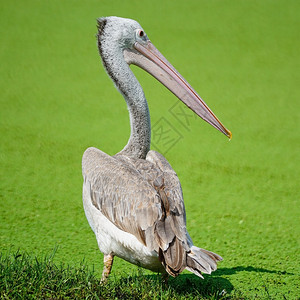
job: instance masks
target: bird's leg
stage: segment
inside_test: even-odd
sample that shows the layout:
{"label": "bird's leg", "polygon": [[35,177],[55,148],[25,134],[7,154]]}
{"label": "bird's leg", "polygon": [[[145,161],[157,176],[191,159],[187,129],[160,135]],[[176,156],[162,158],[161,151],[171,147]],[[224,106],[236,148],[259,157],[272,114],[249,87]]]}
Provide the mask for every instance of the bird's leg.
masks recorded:
{"label": "bird's leg", "polygon": [[110,274],[113,262],[114,256],[113,254],[106,254],[108,255],[104,255],[104,268],[102,274],[101,283],[102,283],[106,282],[109,275]]}
{"label": "bird's leg", "polygon": [[167,272],[163,272],[165,273],[162,273],[162,283],[166,285],[168,284],[169,274]]}

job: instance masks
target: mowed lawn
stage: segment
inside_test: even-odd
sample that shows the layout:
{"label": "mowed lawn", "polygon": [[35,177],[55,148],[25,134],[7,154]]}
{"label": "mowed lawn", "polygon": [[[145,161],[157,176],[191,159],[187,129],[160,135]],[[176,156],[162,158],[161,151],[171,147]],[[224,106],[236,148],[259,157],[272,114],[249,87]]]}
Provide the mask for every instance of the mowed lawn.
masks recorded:
{"label": "mowed lawn", "polygon": [[[84,260],[100,278],[103,257],[83,212],[81,196],[82,183],[81,158],[86,147],[94,146],[112,155],[121,150],[126,143],[130,133],[129,120],[125,102],[116,90],[102,67],[96,44],[96,17],[114,15],[136,19],[141,24],[153,43],[189,82],[225,125],[234,134],[231,141],[199,118],[194,117],[169,91],[142,70],[132,68],[143,86],[149,105],[152,123],[152,148],[162,152],[176,171],[181,181],[185,200],[188,229],[196,245],[219,253],[224,259],[215,273],[193,286],[201,297],[205,280],[218,288],[216,297],[239,297],[247,299],[298,299],[300,292],[300,237],[299,168],[300,129],[299,55],[300,1],[283,1],[155,1],[21,1],[11,0],[0,3],[0,95],[1,149],[0,250],[2,255],[19,250],[39,257],[49,254],[58,246],[54,259],[57,264],[64,263],[76,268]],[[116,278],[153,273],[142,270],[117,258],[114,263],[111,277]],[[195,276],[185,272],[170,283],[188,284]]]}

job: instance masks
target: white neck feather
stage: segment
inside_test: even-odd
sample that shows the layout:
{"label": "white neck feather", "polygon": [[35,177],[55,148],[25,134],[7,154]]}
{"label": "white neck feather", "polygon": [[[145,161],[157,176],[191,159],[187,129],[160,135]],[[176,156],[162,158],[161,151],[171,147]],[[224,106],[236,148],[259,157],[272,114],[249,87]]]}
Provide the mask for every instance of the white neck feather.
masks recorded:
{"label": "white neck feather", "polygon": [[112,42],[103,39],[99,43],[99,50],[105,69],[117,88],[123,96],[127,103],[130,118],[131,130],[131,134],[127,144],[118,154],[126,155],[131,157],[144,159],[150,149],[151,137],[151,128],[149,111],[147,102],[143,90],[141,86],[128,65],[125,61],[123,54],[123,51],[118,43]]}

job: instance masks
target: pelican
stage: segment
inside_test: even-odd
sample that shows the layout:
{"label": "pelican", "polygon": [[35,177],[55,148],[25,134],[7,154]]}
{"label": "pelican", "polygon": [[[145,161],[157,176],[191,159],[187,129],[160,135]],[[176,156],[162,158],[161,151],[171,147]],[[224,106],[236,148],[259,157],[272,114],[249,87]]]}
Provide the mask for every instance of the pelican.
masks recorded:
{"label": "pelican", "polygon": [[112,157],[98,149],[91,147],[84,152],[82,161],[83,183],[83,205],[88,222],[96,237],[99,249],[104,255],[104,266],[101,281],[106,281],[111,271],[114,255],[131,263],[150,270],[175,277],[185,269],[203,278],[202,273],[209,274],[217,269],[217,262],[223,258],[212,252],[195,246],[186,228],[186,215],[181,186],[177,175],[163,155],[150,149],[151,132],[149,108],[142,88],[129,66],[133,63],[148,72],[164,85],[192,110],[207,122],[231,139],[231,132],[227,130],[189,84],[154,46],[139,23],[133,20],[116,17],[103,17],[98,19],[98,46],[103,65],[114,84],[126,101],[130,118],[131,132],[129,140],[125,147]]}

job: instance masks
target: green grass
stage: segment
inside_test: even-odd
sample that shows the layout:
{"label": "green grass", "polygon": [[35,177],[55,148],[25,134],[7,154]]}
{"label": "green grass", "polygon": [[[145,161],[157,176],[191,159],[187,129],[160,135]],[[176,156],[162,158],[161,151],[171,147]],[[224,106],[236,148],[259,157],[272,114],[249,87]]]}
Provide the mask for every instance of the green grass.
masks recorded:
{"label": "green grass", "polygon": [[168,283],[163,282],[161,276],[156,274],[149,275],[143,274],[143,270],[140,269],[130,275],[125,274],[121,277],[111,276],[106,284],[100,284],[93,270],[88,268],[84,261],[78,267],[73,267],[63,264],[56,265],[53,261],[55,251],[50,255],[39,258],[33,257],[26,253],[20,253],[18,250],[15,254],[10,252],[0,257],[0,298],[5,299],[110,299],[192,299],[203,297],[210,299],[226,299],[227,295],[224,291],[222,292],[219,279],[214,278],[204,281],[192,275],[185,275],[174,279],[170,279]]}
{"label": "green grass", "polygon": [[0,260],[1,271],[0,276],[0,297],[3,299],[37,299],[59,297],[65,298],[69,297],[75,299],[84,299],[88,294],[92,295],[94,287],[99,285],[97,280],[83,263],[79,268],[71,268],[62,264],[58,266],[52,262],[54,252],[50,256],[39,259],[18,251],[15,253],[9,253],[5,255],[1,255]]}
{"label": "green grass", "polygon": [[[298,299],[300,278],[299,171],[300,122],[299,55],[300,1],[239,1],[127,1],[18,1],[1,1],[0,18],[0,106],[0,148],[1,179],[0,184],[0,231],[1,271],[13,278],[3,261],[15,268],[21,268],[21,262],[36,268],[35,256],[47,268],[47,256],[58,245],[56,253],[49,264],[58,272],[52,277],[39,278],[47,285],[56,280],[60,282],[82,271],[82,279],[62,288],[58,297],[76,297],[79,286],[85,295],[102,294],[105,299],[115,289],[114,298],[131,292],[145,298],[152,294],[158,297],[206,297],[210,299],[226,289],[226,297],[252,299]],[[142,270],[119,259],[115,260],[109,287],[98,287],[102,266],[102,256],[84,215],[81,200],[81,155],[88,146],[95,146],[110,154],[118,152],[126,143],[129,136],[129,121],[125,103],[102,68],[96,45],[96,18],[109,15],[129,17],[139,21],[154,44],[193,86],[221,120],[234,134],[230,142],[202,120],[190,117],[188,124],[176,113],[178,109],[176,98],[146,73],[134,68],[148,99],[153,127],[163,117],[183,137],[169,151],[166,144],[153,135],[153,146],[159,147],[176,171],[182,183],[187,213],[187,226],[195,244],[216,252],[224,257],[217,272],[201,281],[186,272],[170,282],[170,287],[164,290],[159,278],[153,273]],[[89,275],[95,284],[91,294],[86,279]],[[28,277],[18,277],[23,285]],[[38,282],[35,290],[42,291]],[[21,256],[15,259],[18,248]]]}

